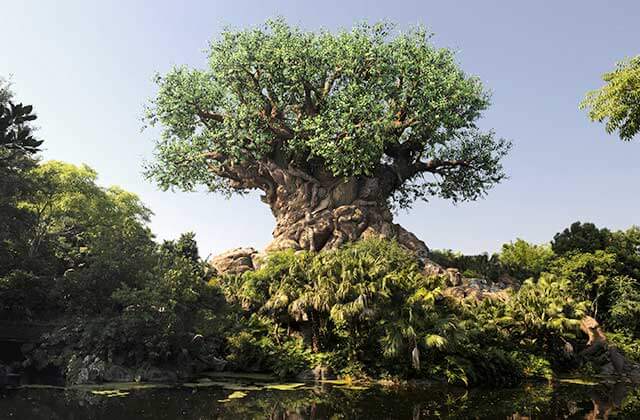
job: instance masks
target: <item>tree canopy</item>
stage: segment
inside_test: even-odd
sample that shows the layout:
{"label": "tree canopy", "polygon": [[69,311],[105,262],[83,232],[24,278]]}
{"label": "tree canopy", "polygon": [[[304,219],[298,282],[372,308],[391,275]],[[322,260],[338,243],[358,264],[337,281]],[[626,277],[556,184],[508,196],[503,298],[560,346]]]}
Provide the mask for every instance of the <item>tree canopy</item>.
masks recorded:
{"label": "tree canopy", "polygon": [[577,221],[563,231],[556,234],[553,239],[552,244],[553,251],[558,255],[562,255],[573,252],[592,252],[605,249],[609,242],[610,238],[610,233],[608,229],[600,229],[593,224],[588,222],[584,223]]}
{"label": "tree canopy", "polygon": [[306,32],[281,20],[270,20],[261,28],[242,30],[225,30],[219,38],[210,43],[207,69],[175,68],[164,76],[156,76],[160,91],[148,109],[147,118],[150,124],[160,123],[163,128],[162,138],[157,142],[155,161],[148,165],[147,173],[164,188],[177,187],[190,190],[202,184],[212,191],[241,192],[251,189],[269,190],[276,167],[291,175],[311,179],[375,178],[384,180],[378,187],[383,200],[393,197],[394,204],[407,207],[414,199],[435,195],[455,200],[476,199],[505,177],[500,161],[510,147],[509,142],[495,138],[494,132],[480,132],[476,123],[489,104],[489,96],[478,79],[464,73],[457,64],[452,51],[433,47],[429,34],[423,27],[396,34],[390,24],[360,25],[351,30]]}
{"label": "tree canopy", "polygon": [[4,79],[0,79],[0,160],[5,161],[16,156],[18,152],[32,154],[38,151],[42,141],[35,138],[33,134],[33,128],[30,123],[37,118],[33,111],[33,106],[14,102],[10,86]]}
{"label": "tree canopy", "polygon": [[589,92],[579,107],[583,109],[588,109],[589,118],[593,121],[602,122],[606,120],[605,130],[610,134],[617,131],[620,138],[626,141],[631,140],[640,130],[640,55],[617,63],[616,70],[603,74],[602,79],[606,84],[600,89]]}

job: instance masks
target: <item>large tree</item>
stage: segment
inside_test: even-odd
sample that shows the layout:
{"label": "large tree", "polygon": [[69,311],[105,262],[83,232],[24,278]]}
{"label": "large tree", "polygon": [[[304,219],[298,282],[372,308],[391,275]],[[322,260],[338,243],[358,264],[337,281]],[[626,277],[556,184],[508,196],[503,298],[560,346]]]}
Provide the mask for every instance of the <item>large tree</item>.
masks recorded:
{"label": "large tree", "polygon": [[457,201],[477,199],[505,177],[500,162],[511,144],[477,128],[476,123],[489,104],[489,96],[477,78],[468,76],[460,69],[451,50],[432,47],[429,34],[422,28],[394,34],[388,24],[360,25],[347,32],[306,32],[276,19],[257,29],[224,31],[210,46],[207,69],[179,67],[158,78],[159,91],[148,110],[148,122],[164,127],[156,148],[156,160],[147,166],[147,173],[163,188],[179,187],[188,191],[202,185],[213,191],[229,193],[263,190],[262,200],[269,205],[277,221],[270,250],[286,248],[320,250],[370,236],[396,237],[401,244],[424,255],[427,249],[424,243],[392,221],[392,207],[408,207],[414,200],[437,196]]}

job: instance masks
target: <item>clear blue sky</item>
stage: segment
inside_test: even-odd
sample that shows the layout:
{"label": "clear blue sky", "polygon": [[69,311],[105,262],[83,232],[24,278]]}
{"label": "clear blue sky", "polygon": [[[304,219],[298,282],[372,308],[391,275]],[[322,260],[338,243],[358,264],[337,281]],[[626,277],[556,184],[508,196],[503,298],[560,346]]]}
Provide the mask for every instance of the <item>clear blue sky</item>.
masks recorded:
{"label": "clear blue sky", "polygon": [[56,1],[2,0],[0,75],[10,74],[19,99],[35,105],[39,117],[40,135],[45,141],[44,158],[87,164],[96,169],[103,185],[117,184],[136,193],[155,213],[151,226],[159,238],[172,238],[189,229],[196,232],[203,256],[237,246],[263,247],[270,239],[274,221],[268,209],[255,195],[228,200],[211,194],[161,192],[141,176],[141,162],[152,155],[154,131],[140,132],[143,103],[155,93],[151,75],[177,64],[204,66],[207,41],[216,36],[224,25],[243,27],[260,24],[270,17],[281,16],[308,29],[349,27],[357,21],[387,19],[404,26],[423,22],[435,33],[434,43],[455,49],[464,70],[479,77],[493,93],[493,104],[481,124],[512,140],[515,147],[505,163],[510,179],[491,191],[487,199],[455,206],[442,200],[416,204],[411,211],[399,214],[396,219],[434,248],[453,248],[469,253],[497,250],[501,244],[519,237],[541,243],[575,220],[590,221],[617,229],[640,223],[640,139],[625,144],[605,134],[602,125],[591,123],[576,106],[586,91],[600,86],[600,75],[622,58],[640,53],[640,2],[636,0],[618,1],[352,1],[348,0],[300,1]]}

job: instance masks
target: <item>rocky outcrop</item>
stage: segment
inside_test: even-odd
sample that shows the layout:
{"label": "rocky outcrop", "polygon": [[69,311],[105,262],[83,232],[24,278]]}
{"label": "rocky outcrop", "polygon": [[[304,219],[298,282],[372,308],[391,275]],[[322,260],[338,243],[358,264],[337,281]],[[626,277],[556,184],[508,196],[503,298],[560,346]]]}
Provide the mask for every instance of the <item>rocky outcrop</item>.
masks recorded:
{"label": "rocky outcrop", "polygon": [[68,362],[64,373],[66,381],[69,384],[75,385],[102,382],[106,368],[106,363],[97,357],[87,356],[83,358],[73,355],[72,355]]}
{"label": "rocky outcrop", "polygon": [[504,300],[508,298],[508,290],[515,288],[517,286],[499,281],[494,282],[489,280],[477,278],[464,278],[454,269],[449,269],[444,272],[448,276],[447,287],[443,291],[443,295],[460,300],[471,299],[477,300],[490,299],[499,299]]}
{"label": "rocky outcrop", "polygon": [[295,379],[302,382],[321,381],[332,380],[338,378],[333,372],[330,367],[320,366],[316,366],[315,368],[302,371],[296,375]]}
{"label": "rocky outcrop", "polygon": [[95,356],[89,355],[81,358],[73,354],[67,363],[64,373],[65,375],[65,382],[69,385],[76,385],[91,384],[107,382],[156,382],[169,383],[176,382],[178,378],[177,372],[173,369],[163,369],[152,366],[143,366],[136,369],[124,367],[113,363],[107,362]]}
{"label": "rocky outcrop", "polygon": [[227,274],[241,274],[247,271],[256,270],[259,266],[260,254],[253,248],[248,247],[244,248],[238,248],[232,249],[214,257],[208,262],[216,271],[218,275]]}
{"label": "rocky outcrop", "polygon": [[2,364],[0,364],[0,387],[8,385],[9,381],[9,375],[11,371],[9,367]]}
{"label": "rocky outcrop", "polygon": [[610,344],[598,322],[590,316],[586,316],[581,322],[580,327],[581,331],[589,338],[586,347],[581,351],[580,356],[587,359],[597,362],[601,367],[601,374],[608,375],[628,376],[636,382],[640,381],[640,366],[626,359],[622,351],[615,346]]}

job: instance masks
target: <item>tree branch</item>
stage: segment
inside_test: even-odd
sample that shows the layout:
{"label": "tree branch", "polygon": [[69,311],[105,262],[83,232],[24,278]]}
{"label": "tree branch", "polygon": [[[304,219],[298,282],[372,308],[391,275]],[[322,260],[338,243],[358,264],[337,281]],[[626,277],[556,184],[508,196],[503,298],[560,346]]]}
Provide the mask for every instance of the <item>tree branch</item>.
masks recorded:
{"label": "tree branch", "polygon": [[336,80],[340,77],[342,69],[341,67],[337,67],[334,71],[325,78],[325,80],[322,92],[322,99],[324,99],[330,92]]}
{"label": "tree branch", "polygon": [[313,87],[305,80],[303,81],[304,93],[304,108],[306,113],[312,117],[318,114],[317,106],[313,102],[311,95],[311,91],[315,91]]}
{"label": "tree branch", "polygon": [[467,160],[447,160],[433,159],[425,163],[421,161],[415,162],[412,166],[412,171],[414,176],[417,173],[423,172],[438,173],[443,169],[462,168],[468,168],[472,167],[472,162]]}
{"label": "tree branch", "polygon": [[210,121],[223,122],[225,117],[221,114],[209,111],[202,110],[198,109],[197,113],[199,118],[204,122],[206,121]]}

